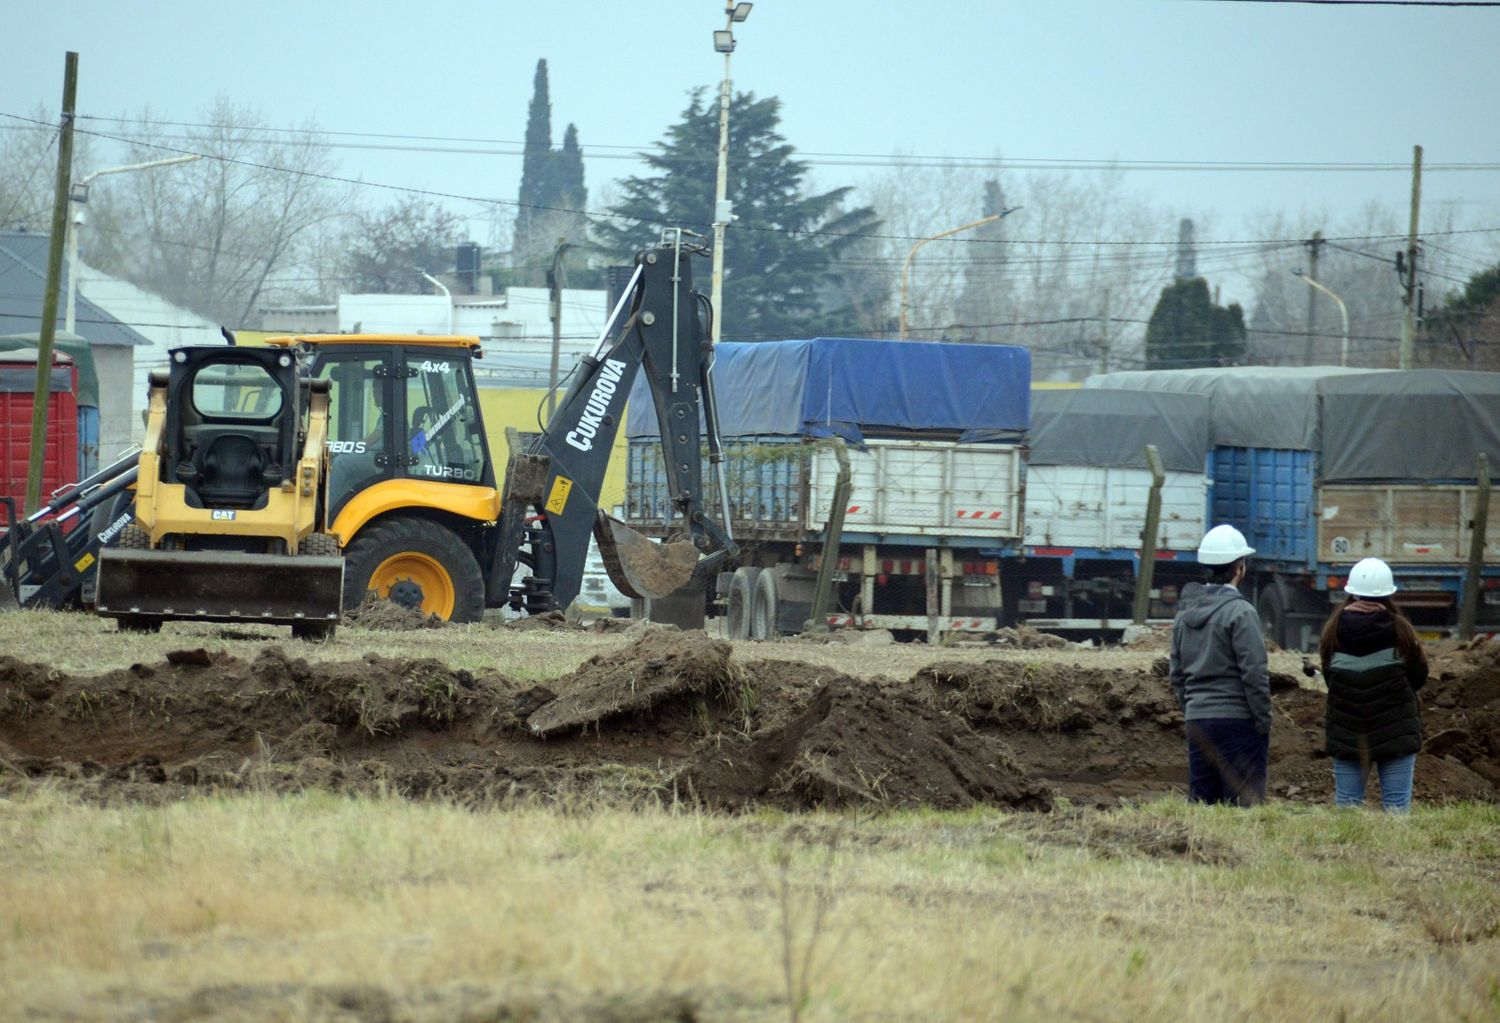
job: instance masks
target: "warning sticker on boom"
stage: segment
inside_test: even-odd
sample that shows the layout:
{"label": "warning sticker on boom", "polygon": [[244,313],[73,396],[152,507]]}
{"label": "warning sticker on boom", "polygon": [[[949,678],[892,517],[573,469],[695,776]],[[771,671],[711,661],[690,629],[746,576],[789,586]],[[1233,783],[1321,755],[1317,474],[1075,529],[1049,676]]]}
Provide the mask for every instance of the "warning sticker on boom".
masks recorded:
{"label": "warning sticker on boom", "polygon": [[564,477],[559,476],[554,479],[544,510],[552,514],[562,514],[572,487],[572,481]]}

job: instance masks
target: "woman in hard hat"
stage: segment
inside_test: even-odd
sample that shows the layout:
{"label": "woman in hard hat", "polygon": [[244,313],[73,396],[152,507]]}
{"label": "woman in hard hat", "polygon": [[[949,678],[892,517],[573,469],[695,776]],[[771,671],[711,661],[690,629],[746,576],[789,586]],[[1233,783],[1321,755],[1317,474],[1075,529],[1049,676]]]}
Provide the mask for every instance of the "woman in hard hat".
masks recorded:
{"label": "woman in hard hat", "polygon": [[1207,583],[1191,583],[1183,588],[1172,634],[1169,677],[1185,719],[1189,761],[1189,801],[1255,805],[1265,799],[1271,720],[1268,662],[1260,621],[1255,609],[1238,589],[1246,574],[1248,557],[1254,553],[1240,531],[1229,525],[1218,525],[1205,534],[1198,550],[1198,561],[1208,569]]}
{"label": "woman in hard hat", "polygon": [[1325,722],[1326,750],[1333,760],[1336,806],[1363,806],[1368,769],[1373,762],[1379,778],[1382,803],[1386,811],[1403,813],[1409,810],[1415,761],[1422,744],[1421,723],[1416,693],[1428,679],[1428,664],[1424,650],[1410,622],[1390,600],[1397,589],[1389,566],[1378,558],[1367,558],[1352,567],[1345,589],[1348,599],[1334,611],[1321,633],[1320,652],[1328,693]]}

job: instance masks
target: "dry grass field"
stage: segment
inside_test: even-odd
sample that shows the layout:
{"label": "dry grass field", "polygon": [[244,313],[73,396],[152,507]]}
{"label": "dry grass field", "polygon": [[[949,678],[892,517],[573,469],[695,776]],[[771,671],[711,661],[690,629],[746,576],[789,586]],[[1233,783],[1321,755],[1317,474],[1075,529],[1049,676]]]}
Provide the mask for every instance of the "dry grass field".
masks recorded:
{"label": "dry grass field", "polygon": [[[161,636],[122,637],[92,618],[32,613],[0,617],[0,654],[48,670],[12,669],[0,697],[0,1019],[313,1021],[692,1020],[1500,1020],[1500,811],[1493,802],[1423,803],[1405,820],[1288,797],[1248,812],[1186,806],[1163,775],[1137,798],[1098,807],[1042,752],[1082,741],[1081,731],[995,733],[1056,789],[1050,813],[974,803],[963,810],[849,801],[839,809],[710,811],[658,782],[706,744],[748,742],[698,704],[679,730],[595,725],[591,734],[539,743],[506,724],[446,733],[441,720],[410,714],[298,753],[278,736],[248,735],[224,784],[180,783],[172,753],[162,752],[152,776],[74,760],[54,766],[26,743],[27,725],[74,741],[84,732],[161,742],[185,721],[161,687],[200,684],[276,645],[318,667],[426,658],[478,676],[470,702],[565,679],[595,656],[604,668],[632,657],[632,636],[465,627],[394,633],[343,630],[331,644],[297,645],[275,631],[172,625]],[[755,675],[839,673],[911,687],[935,664],[946,679],[967,667],[1048,682],[1121,677],[1144,687],[1155,652],[845,646],[735,643],[730,662]],[[569,786],[513,785],[479,801],[444,791],[413,799],[399,770],[355,791],[316,784],[366,757],[397,765],[416,746],[443,760],[492,756],[512,780],[536,778],[533,760],[568,756]],[[204,666],[145,672],[155,703],[110,702],[104,685],[184,648],[205,649]],[[1147,722],[1117,735],[1170,744],[1171,728]],[[321,695],[308,682],[295,696],[319,713]],[[266,695],[255,694],[244,720],[263,722]],[[1272,667],[1290,674],[1300,661],[1280,654]],[[510,761],[527,741],[526,771]],[[824,748],[831,779],[839,751]]]}

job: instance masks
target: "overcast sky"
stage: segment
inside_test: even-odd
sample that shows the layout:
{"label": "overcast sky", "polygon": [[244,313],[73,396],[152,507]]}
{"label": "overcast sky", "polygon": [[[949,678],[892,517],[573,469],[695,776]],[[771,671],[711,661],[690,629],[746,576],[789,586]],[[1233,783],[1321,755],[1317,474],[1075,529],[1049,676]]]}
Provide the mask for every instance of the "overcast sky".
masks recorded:
{"label": "overcast sky", "polygon": [[[1051,0],[1025,3],[971,0],[756,0],[733,60],[735,87],[783,99],[783,134],[811,161],[819,187],[860,183],[897,153],[936,158],[1005,158],[1011,161],[1121,161],[1130,187],[1166,210],[1205,219],[1207,239],[1253,237],[1253,216],[1262,210],[1321,209],[1335,219],[1372,200],[1405,211],[1413,143],[1425,146],[1424,209],[1449,201],[1469,228],[1500,227],[1499,9],[1154,0]],[[79,113],[93,116],[136,115],[145,107],[162,120],[195,122],[218,94],[259,108],[272,126],[293,127],[312,121],[326,131],[480,140],[344,139],[347,144],[475,151],[401,153],[388,148],[340,148],[336,157],[351,178],[459,195],[515,200],[534,62],[549,60],[555,141],[570,120],[579,128],[590,194],[639,166],[621,157],[660,138],[696,85],[716,87],[724,67],[710,40],[724,20],[719,0],[398,3],[265,0],[255,2],[73,0],[65,4],[27,3],[24,15],[9,19],[0,71],[0,112],[25,115],[59,105],[65,50],[80,52]],[[1139,161],[1395,165],[1397,169],[1155,170],[1133,166]],[[1496,254],[1500,231],[1454,238],[1457,248],[1484,259]],[[486,235],[482,204],[459,204],[480,240]],[[1481,171],[1443,170],[1461,162],[1489,165]]]}

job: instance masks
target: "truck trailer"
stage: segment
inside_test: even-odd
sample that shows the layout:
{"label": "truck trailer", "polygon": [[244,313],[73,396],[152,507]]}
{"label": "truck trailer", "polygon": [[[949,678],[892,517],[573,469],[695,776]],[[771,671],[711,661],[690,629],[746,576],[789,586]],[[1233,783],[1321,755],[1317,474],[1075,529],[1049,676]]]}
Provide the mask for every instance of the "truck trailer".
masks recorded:
{"label": "truck trailer", "polygon": [[[707,592],[679,595],[690,611],[678,624],[700,624],[709,608],[726,615],[731,636],[765,638],[799,632],[808,620],[818,568],[826,556],[838,559],[826,624],[891,630],[905,637],[996,630],[1004,615],[999,559],[1019,549],[1024,498],[1024,439],[1029,417],[1029,352],[1017,346],[819,338],[716,345],[714,373],[725,459],[722,475],[709,482],[727,492],[730,526],[740,552],[733,569],[720,573]],[[646,534],[666,537],[669,505],[655,410],[643,394],[632,394],[627,425],[629,437],[625,521]],[[824,538],[837,495],[841,454],[849,466],[841,536],[831,549]]]}
{"label": "truck trailer", "polygon": [[[1500,457],[1500,374],[1433,370],[1394,372],[1321,367],[1289,368],[1244,367],[1205,370],[1121,372],[1090,377],[1084,388],[1129,387],[1208,397],[1213,448],[1210,463],[1210,519],[1239,527],[1254,550],[1249,585],[1268,638],[1286,648],[1311,650],[1353,564],[1366,557],[1377,557],[1391,564],[1399,588],[1396,600],[1420,631],[1431,638],[1456,631],[1474,523],[1478,453],[1485,452],[1493,466]],[[1477,623],[1481,631],[1500,631],[1500,547],[1493,527],[1487,531]]]}
{"label": "truck trailer", "polygon": [[1049,631],[1108,636],[1118,635],[1130,622],[1153,476],[1145,454],[1148,444],[1156,449],[1163,472],[1149,618],[1171,619],[1182,586],[1202,576],[1194,554],[1207,525],[1209,408],[1205,396],[1119,389],[1037,391],[1033,394],[1025,482],[1024,542],[1019,556],[1004,565],[1007,616]]}

